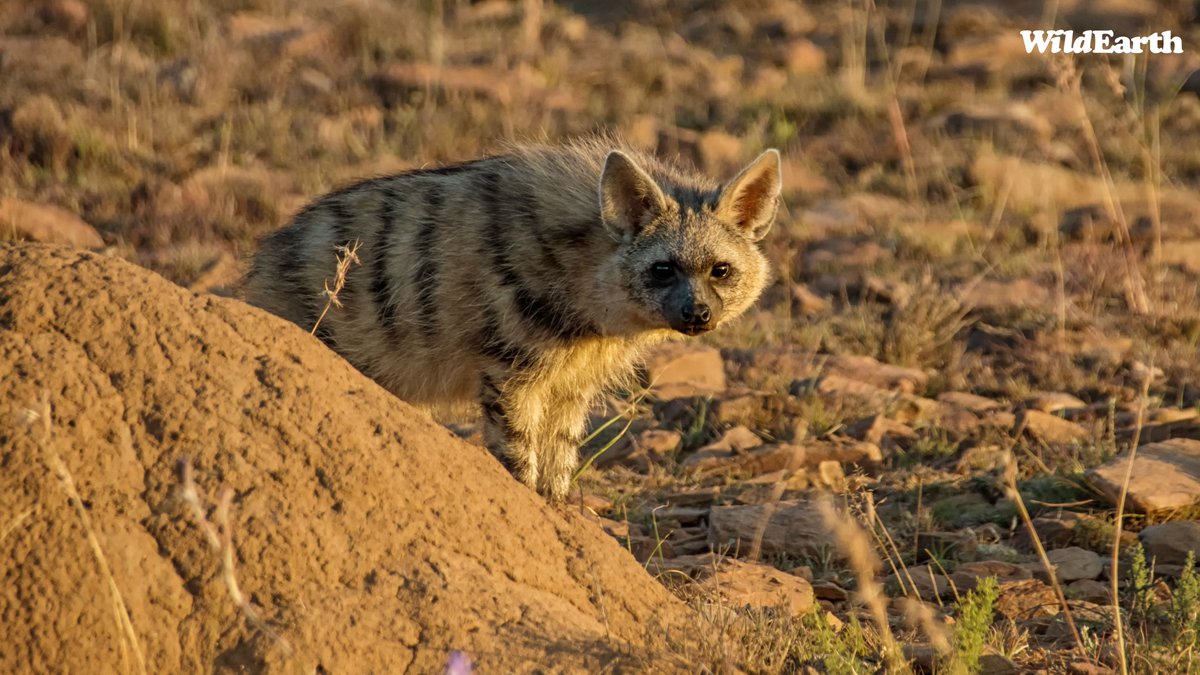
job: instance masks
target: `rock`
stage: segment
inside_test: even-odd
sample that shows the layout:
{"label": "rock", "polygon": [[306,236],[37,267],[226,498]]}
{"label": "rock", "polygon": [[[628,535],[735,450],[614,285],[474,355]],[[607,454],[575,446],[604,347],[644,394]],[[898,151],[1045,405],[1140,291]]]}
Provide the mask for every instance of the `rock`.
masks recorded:
{"label": "rock", "polygon": [[[807,391],[817,386],[817,380],[828,378],[831,383],[849,381],[856,383],[863,391],[884,390],[888,392],[912,393],[924,389],[928,382],[929,375],[922,370],[886,364],[868,356],[842,355],[815,355],[810,351],[788,347],[766,348],[745,351],[731,350],[725,354],[731,365],[731,373],[736,379],[759,386],[781,381],[785,384],[792,381],[799,381],[804,384],[793,386],[793,394],[798,390]],[[829,385],[829,391],[837,391],[841,386]],[[849,384],[844,387],[852,390],[857,385]]]}
{"label": "rock", "polygon": [[1087,661],[1076,661],[1069,664],[1067,671],[1070,675],[1115,675],[1116,671],[1110,668]]}
{"label": "rock", "polygon": [[1003,407],[1000,403],[988,398],[965,392],[943,392],[937,396],[936,400],[947,405],[965,409],[975,413],[983,414]]}
{"label": "rock", "polygon": [[590,492],[584,492],[581,506],[585,509],[597,515],[607,513],[613,509],[613,500],[598,494]]}
{"label": "rock", "polygon": [[832,373],[828,373],[817,377],[793,381],[788,390],[793,396],[803,396],[813,391],[836,400],[849,399],[868,408],[885,409],[897,398],[896,394],[871,384]]}
{"label": "rock", "polygon": [[949,257],[953,255],[969,242],[981,239],[984,234],[984,227],[978,222],[962,220],[948,220],[946,221],[922,222],[909,225],[903,225],[898,228],[899,232],[909,244],[930,253],[937,258]]}
{"label": "rock", "polygon": [[[1036,516],[1032,521],[1035,530],[1044,547],[1055,548],[1070,546],[1081,543],[1080,530],[1087,517],[1076,512],[1064,511],[1051,516]],[[1014,545],[1023,550],[1032,551],[1034,547],[1027,530],[1023,527],[1014,538]]]}
{"label": "rock", "polygon": [[984,653],[980,657],[978,674],[983,675],[1015,675],[1024,671],[1015,662],[1001,654],[995,653]]}
{"label": "rock", "polygon": [[1052,218],[1051,228],[1058,225],[1057,214],[1063,209],[1093,202],[1104,194],[1104,185],[1098,178],[1059,166],[1032,161],[1017,157],[980,153],[972,164],[970,173],[988,199],[1006,199],[1009,206],[1027,213],[1042,213]]}
{"label": "rock", "polygon": [[681,463],[683,467],[697,472],[702,475],[727,474],[734,474],[753,477],[780,471],[793,471],[807,465],[805,447],[788,444],[769,444],[752,451],[739,453],[721,450],[709,451],[702,449],[686,457]]}
{"label": "rock", "polygon": [[808,557],[834,546],[834,537],[825,524],[822,514],[813,502],[798,500],[785,500],[776,503],[739,506],[714,506],[711,511],[709,541],[715,550],[728,550],[731,555],[742,557],[768,556],[785,554],[800,558]]}
{"label": "rock", "polygon": [[816,482],[821,486],[829,489],[835,492],[843,492],[845,489],[846,481],[845,472],[840,462],[833,461],[822,461],[817,465],[815,473]]}
{"label": "rock", "polygon": [[792,397],[786,395],[757,392],[743,392],[714,398],[710,411],[710,419],[721,425],[745,425],[755,429],[768,430],[776,429],[783,423],[802,411],[799,401]]}
{"label": "rock", "polygon": [[76,33],[86,28],[90,13],[88,6],[81,0],[49,0],[40,6],[37,13],[40,20],[47,25],[68,33]]}
{"label": "rock", "polygon": [[690,577],[695,577],[701,574],[706,570],[713,570],[721,557],[709,551],[704,553],[682,555],[665,558],[667,557],[656,556],[647,561],[647,571],[656,576],[672,572],[680,572]]}
{"label": "rock", "polygon": [[804,284],[792,284],[791,291],[792,307],[803,316],[810,316],[827,313],[833,304],[825,298],[815,293]]}
{"label": "rock", "polygon": [[1039,410],[1024,410],[1017,416],[1014,431],[1021,430],[1042,442],[1053,444],[1068,444],[1084,440],[1088,437],[1089,433],[1085,428],[1078,424]]}
{"label": "rock", "polygon": [[861,441],[876,446],[892,448],[906,448],[919,437],[911,427],[881,415],[874,415],[852,423],[846,429],[846,434]]}
{"label": "rock", "polygon": [[1058,615],[1061,609],[1055,593],[1052,588],[1038,580],[1029,579],[1001,585],[999,597],[996,604],[996,612],[1015,621]]}
{"label": "rock", "polygon": [[599,517],[598,523],[603,531],[610,536],[616,538],[628,538],[632,535],[639,536],[643,535],[642,529],[636,525],[632,525],[627,521],[618,521],[603,517]]}
{"label": "rock", "polygon": [[331,37],[329,31],[304,18],[277,18],[266,13],[250,11],[242,11],[229,16],[226,22],[227,29],[232,39],[252,48],[269,50],[273,53],[293,57],[303,57],[312,55],[328,47]]}
{"label": "rock", "polygon": [[1006,280],[983,279],[965,286],[959,291],[958,298],[963,305],[978,309],[1003,310],[1017,308],[1024,308],[1047,311],[1053,306],[1053,299],[1049,290],[1044,286],[1028,279]]}
{"label": "rock", "polygon": [[840,602],[846,600],[849,596],[847,591],[837,584],[829,581],[811,583],[816,599],[827,600],[833,602]]}
{"label": "rock", "polygon": [[[832,270],[841,271],[848,269],[869,268],[892,257],[891,253],[878,243],[861,237],[837,237],[820,241],[809,248],[803,256],[804,269]],[[841,287],[847,285],[841,277],[833,277],[833,283],[822,284],[822,290],[834,290],[830,287]]]}
{"label": "rock", "polygon": [[1070,583],[1064,589],[1064,593],[1068,599],[1082,600],[1100,604],[1106,604],[1111,602],[1111,589],[1110,584],[1090,579],[1081,579]]}
{"label": "rock", "polygon": [[[800,219],[811,231],[820,234],[851,231],[862,231],[864,227],[875,225],[891,225],[915,219],[917,212],[909,202],[893,197],[876,193],[862,192],[843,197],[827,198],[800,212]],[[837,237],[833,242],[838,247],[849,246],[841,253],[851,253],[857,249],[864,255],[855,256],[847,263],[853,266],[863,266],[891,256],[890,252],[877,244],[866,249],[858,249],[861,244],[872,243],[869,239]],[[818,259],[806,260],[812,262],[837,263],[839,257],[836,251]]]}
{"label": "rock", "polygon": [[774,503],[785,497],[786,493],[804,490],[810,487],[812,483],[807,470],[782,470],[759,474],[746,479],[731,487],[736,493],[732,503],[741,504],[763,504]]}
{"label": "rock", "polygon": [[104,247],[104,242],[96,230],[73,213],[57,206],[31,203],[13,198],[0,198],[0,233],[15,233],[17,238],[44,243],[61,244],[77,248],[100,249]]}
{"label": "rock", "polygon": [[980,579],[994,576],[1002,587],[1007,584],[1020,583],[1031,580],[1033,576],[1029,570],[1017,564],[998,560],[987,560],[983,561],[961,563],[949,577],[961,593],[974,590]]}
{"label": "rock", "polygon": [[648,471],[651,465],[661,463],[678,450],[682,442],[682,436],[678,431],[659,429],[648,429],[638,434],[631,439],[631,448],[627,455],[615,457],[607,462],[604,454],[596,462],[602,466],[616,462],[640,472]]}
{"label": "rock", "polygon": [[811,441],[803,444],[806,455],[805,460],[806,465],[813,466],[826,461],[831,461],[841,465],[853,465],[868,466],[875,465],[881,462],[883,458],[880,448],[872,442]]}
{"label": "rock", "polygon": [[794,38],[781,47],[781,61],[790,74],[807,76],[824,74],[828,65],[825,51],[810,40],[803,38]]}
{"label": "rock", "polygon": [[960,474],[970,475],[975,473],[992,471],[1004,467],[1008,456],[1008,451],[995,444],[984,444],[982,445],[974,445],[964,450],[955,464],[955,471]]}
{"label": "rock", "polygon": [[983,135],[1011,146],[1014,141],[1044,143],[1049,141],[1053,131],[1052,124],[1026,103],[1009,101],[998,103],[980,103],[970,104],[948,112],[934,119],[932,123],[948,133],[975,136]]}
{"label": "rock", "polygon": [[1065,548],[1055,549],[1047,551],[1047,557],[1055,567],[1055,574],[1057,579],[1061,584],[1079,580],[1093,580],[1099,577],[1103,568],[1102,560],[1098,554],[1089,550],[1073,546]]}
{"label": "rock", "polygon": [[726,378],[723,361],[720,352],[713,348],[683,343],[668,343],[652,351],[645,360],[646,380],[651,389],[662,399],[718,393],[726,389]]}
{"label": "rock", "polygon": [[724,558],[716,567],[715,573],[705,574],[706,570],[700,569],[701,580],[697,587],[703,592],[717,596],[734,607],[750,607],[761,610],[772,609],[782,606],[793,616],[801,616],[813,608],[815,600],[813,586],[802,577],[786,573],[768,565]]}
{"label": "rock", "polygon": [[1192,275],[1200,275],[1200,239],[1181,242],[1171,242],[1169,246],[1165,245],[1160,253],[1160,261],[1165,264],[1178,266]]}
{"label": "rock", "polygon": [[763,445],[761,438],[748,428],[742,425],[737,425],[725,431],[719,439],[698,449],[683,459],[682,465],[696,469],[707,469],[722,465],[729,459],[745,454],[746,451]]}
{"label": "rock", "polygon": [[911,393],[922,390],[927,386],[929,375],[920,369],[885,364],[869,356],[847,355],[836,355],[828,358],[823,365],[825,372],[872,385],[887,390]]}
{"label": "rock", "polygon": [[892,574],[884,577],[885,588],[906,589],[911,593],[914,586],[918,596],[925,601],[935,601],[940,598],[945,599],[954,596],[954,585],[950,579],[943,574],[940,569],[930,565],[921,565],[907,568],[901,575]]}
{"label": "rock", "polygon": [[[1134,461],[1129,487],[1127,507],[1141,513],[1153,513],[1185,508],[1200,503],[1200,440],[1176,438],[1139,447]],[[1114,503],[1119,496],[1129,460],[1127,454],[1123,454],[1086,473],[1087,480],[1102,496]]]}
{"label": "rock", "polygon": [[1062,392],[1042,392],[1025,401],[1025,407],[1048,413],[1054,413],[1065,410],[1073,410],[1084,409],[1089,407],[1084,401],[1068,393]]}
{"label": "rock", "polygon": [[73,146],[72,136],[58,103],[47,95],[33,95],[19,105],[12,111],[8,121],[11,132],[8,142],[13,152],[34,164],[57,173],[61,172],[66,168]]}
{"label": "rock", "polygon": [[1144,529],[1139,533],[1139,538],[1148,558],[1153,558],[1160,564],[1184,565],[1189,552],[1200,559],[1200,522],[1193,520],[1186,521],[1174,521],[1151,526]]}

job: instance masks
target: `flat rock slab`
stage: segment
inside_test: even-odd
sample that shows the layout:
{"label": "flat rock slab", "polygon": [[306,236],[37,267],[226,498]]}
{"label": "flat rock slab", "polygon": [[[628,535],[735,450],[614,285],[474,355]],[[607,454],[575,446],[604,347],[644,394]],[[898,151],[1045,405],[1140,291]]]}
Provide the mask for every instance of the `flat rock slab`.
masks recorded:
{"label": "flat rock slab", "polygon": [[[1126,507],[1141,513],[1152,513],[1179,509],[1200,504],[1200,440],[1177,438],[1138,447],[1133,466]],[[1115,503],[1119,496],[1128,464],[1128,454],[1123,454],[1087,473],[1088,481],[1108,500]]]}
{"label": "flat rock slab", "polygon": [[731,556],[744,557],[769,556],[782,553],[801,558],[818,554],[821,550],[834,545],[834,539],[816,503],[803,500],[786,500],[773,503],[738,506],[718,506],[711,509],[709,540],[716,550],[726,550]]}

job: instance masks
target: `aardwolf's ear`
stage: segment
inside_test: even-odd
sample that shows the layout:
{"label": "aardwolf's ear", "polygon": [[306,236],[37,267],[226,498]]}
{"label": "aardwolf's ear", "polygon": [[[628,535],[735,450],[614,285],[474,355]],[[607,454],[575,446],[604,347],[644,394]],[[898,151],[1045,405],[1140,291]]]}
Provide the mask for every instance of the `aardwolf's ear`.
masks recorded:
{"label": "aardwolf's ear", "polygon": [[607,157],[600,180],[599,193],[601,218],[610,231],[619,237],[636,236],[648,220],[665,208],[666,199],[660,188],[651,177],[623,152],[613,150]]}
{"label": "aardwolf's ear", "polygon": [[766,235],[774,221],[778,207],[781,190],[781,154],[773,148],[764,152],[744,169],[723,188],[717,203],[716,213],[719,218],[731,224],[748,238],[757,241]]}

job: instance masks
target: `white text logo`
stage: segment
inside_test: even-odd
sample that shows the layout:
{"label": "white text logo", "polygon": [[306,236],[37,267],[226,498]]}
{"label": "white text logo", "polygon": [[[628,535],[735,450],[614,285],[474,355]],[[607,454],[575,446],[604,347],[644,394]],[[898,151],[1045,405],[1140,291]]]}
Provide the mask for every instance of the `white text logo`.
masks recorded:
{"label": "white text logo", "polygon": [[1183,52],[1182,39],[1169,31],[1165,31],[1143,36],[1115,36],[1112,30],[1090,30],[1077,32],[1072,30],[1022,30],[1021,33],[1027,52],[1072,54],[1079,53],[1112,54],[1137,54],[1147,52],[1155,54],[1179,54]]}

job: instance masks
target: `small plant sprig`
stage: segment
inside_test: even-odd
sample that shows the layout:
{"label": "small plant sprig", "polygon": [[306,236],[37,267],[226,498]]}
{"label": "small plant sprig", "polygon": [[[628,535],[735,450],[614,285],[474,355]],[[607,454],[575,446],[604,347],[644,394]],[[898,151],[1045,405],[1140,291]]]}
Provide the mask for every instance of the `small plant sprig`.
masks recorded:
{"label": "small plant sprig", "polygon": [[969,592],[959,603],[959,617],[953,636],[953,652],[949,672],[978,672],[980,662],[992,622],[996,602],[999,596],[999,587],[995,577],[986,577],[981,579],[975,589]]}
{"label": "small plant sprig", "polygon": [[1172,596],[1168,612],[1171,624],[1178,637],[1186,642],[1195,643],[1200,636],[1200,578],[1195,569],[1195,554],[1189,550],[1180,577]]}

